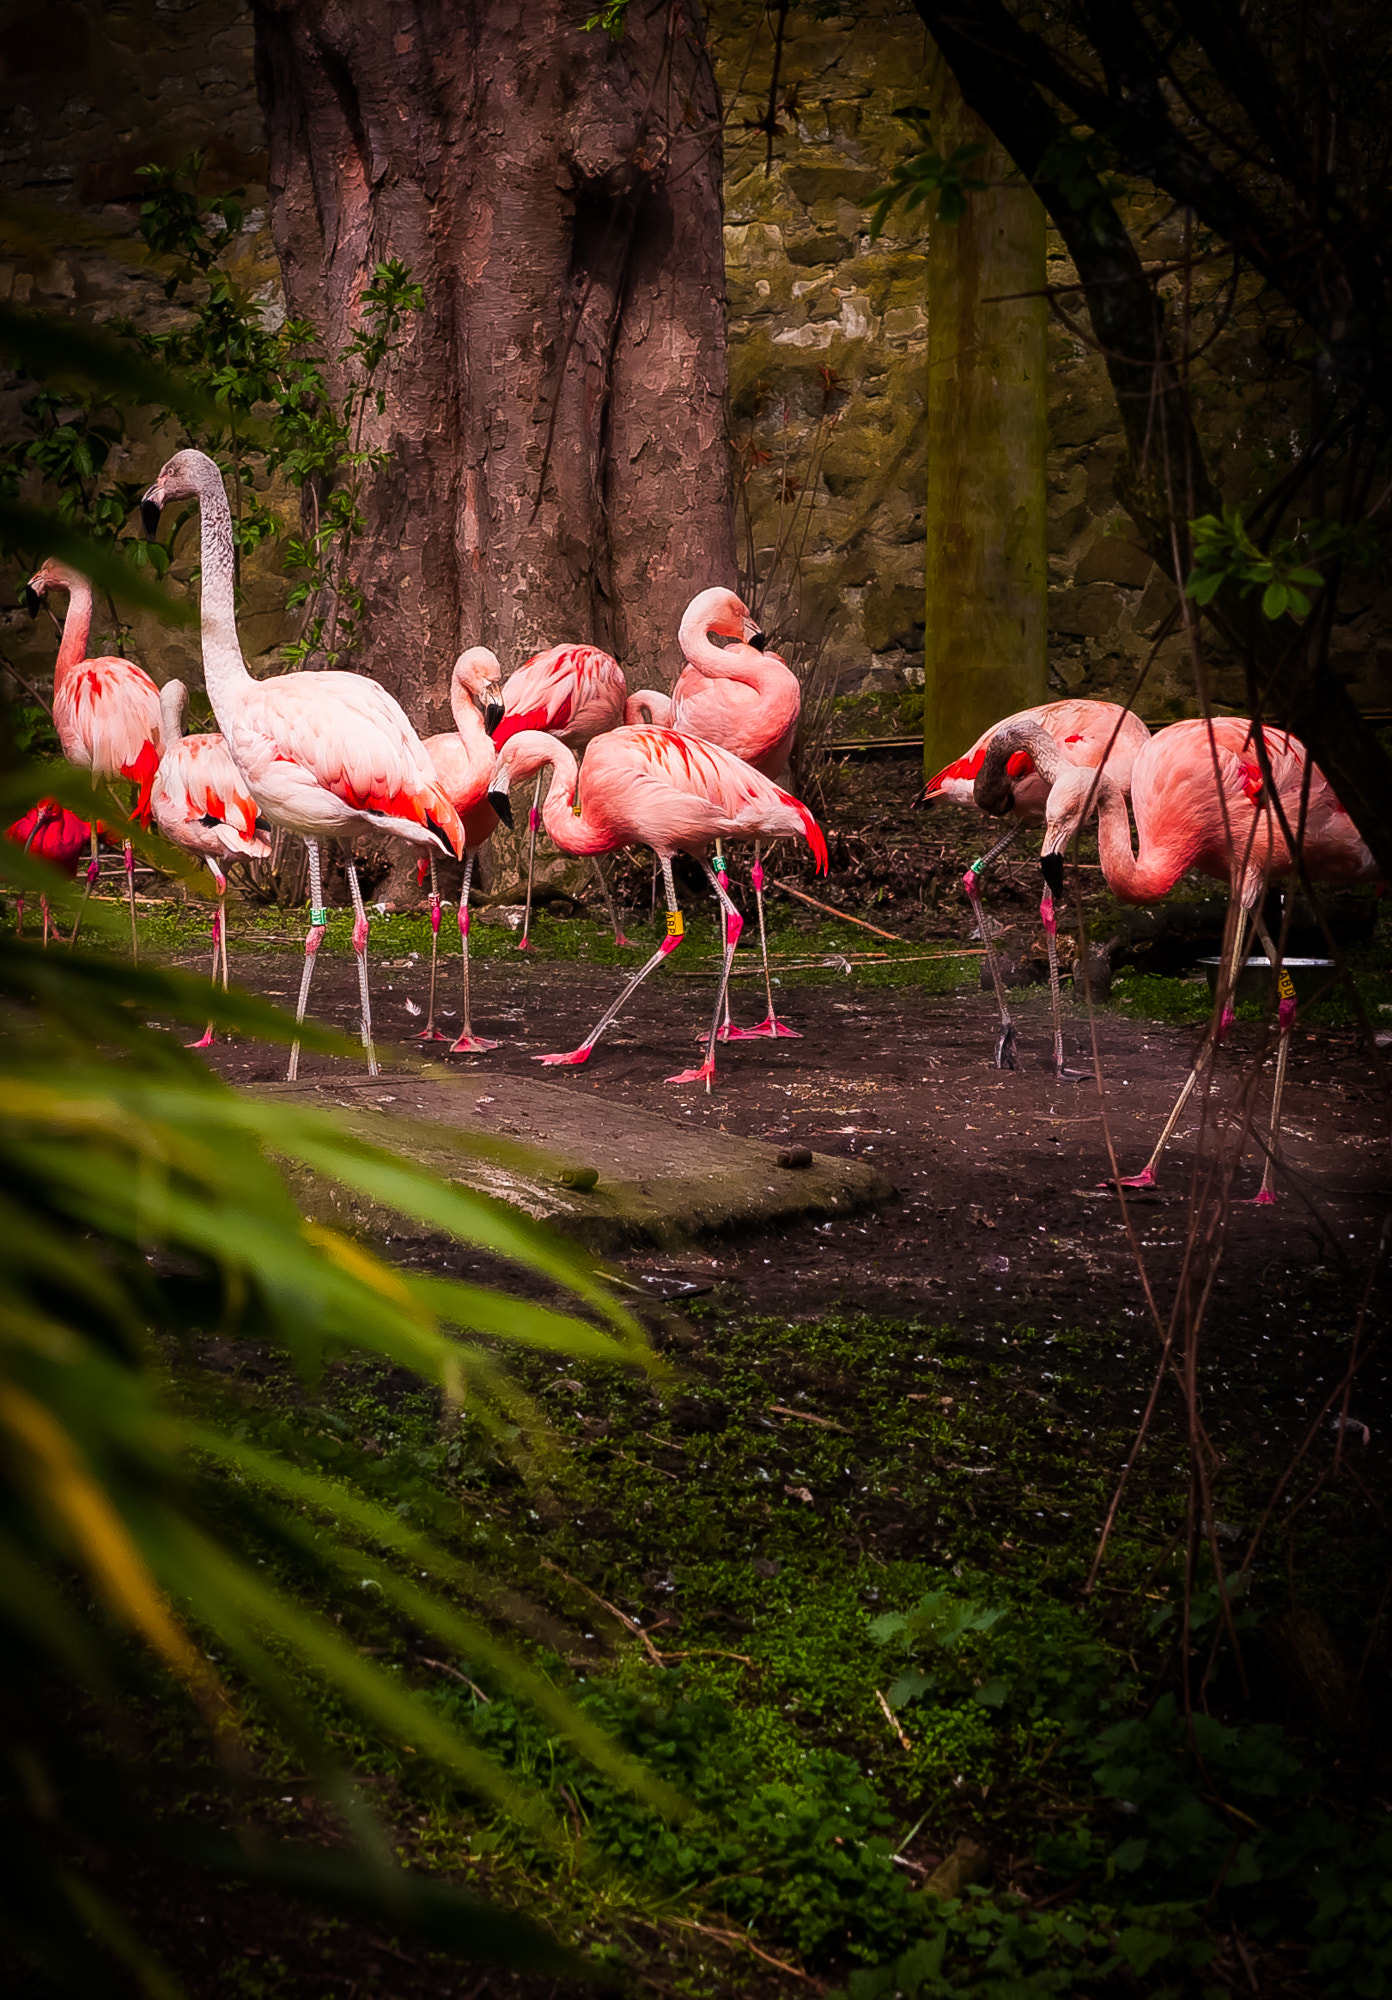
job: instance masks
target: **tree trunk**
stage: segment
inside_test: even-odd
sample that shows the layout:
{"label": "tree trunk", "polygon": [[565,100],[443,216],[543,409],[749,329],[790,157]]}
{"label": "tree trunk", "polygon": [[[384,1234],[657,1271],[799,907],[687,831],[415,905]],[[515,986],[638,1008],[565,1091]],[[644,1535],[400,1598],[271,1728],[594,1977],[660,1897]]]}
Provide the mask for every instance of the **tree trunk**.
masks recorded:
{"label": "tree trunk", "polygon": [[929,446],[926,533],[925,768],[929,775],[966,749],[993,721],[1047,696],[1045,214],[1035,194],[1022,184],[1003,186],[1013,164],[980,118],[966,106],[948,64],[938,57],[933,89],[933,144],[946,157],[962,144],[985,143],[987,150],[968,170],[991,185],[967,196],[967,212],[956,225],[934,222],[929,242],[928,367]]}
{"label": "tree trunk", "polygon": [[[565,640],[601,643],[646,681],[674,658],[678,616],[698,587],[735,578],[735,541],[725,427],[726,372],[719,100],[694,0],[632,10],[622,41],[580,27],[585,9],[565,0],[432,5],[423,0],[254,0],[258,84],[269,136],[271,217],[290,311],[311,320],[334,355],[356,329],[361,291],[379,259],[402,259],[427,300],[382,372],[385,408],[369,413],[365,442],[390,453],[390,464],[365,476],[366,533],[354,546],[351,575],[367,601],[362,644],[349,662],[385,682],[424,731],[448,727],[449,670],[463,645],[491,644],[508,671],[536,649]],[[344,370],[329,367],[334,394],[348,386]]]}

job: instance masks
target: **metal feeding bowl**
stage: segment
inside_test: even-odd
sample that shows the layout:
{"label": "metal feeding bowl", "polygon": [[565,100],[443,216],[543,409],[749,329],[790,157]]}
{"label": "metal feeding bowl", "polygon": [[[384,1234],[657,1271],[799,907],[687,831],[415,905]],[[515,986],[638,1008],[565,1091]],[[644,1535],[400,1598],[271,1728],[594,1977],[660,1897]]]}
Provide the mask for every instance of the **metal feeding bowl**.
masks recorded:
{"label": "metal feeding bowl", "polygon": [[[1282,961],[1293,982],[1298,1002],[1307,1002],[1328,986],[1334,975],[1334,962],[1327,958],[1289,957]],[[1236,978],[1235,1003],[1252,1002],[1263,1004],[1270,998],[1272,987],[1271,961],[1265,956],[1252,956],[1246,960]],[[1199,960],[1206,972],[1210,992],[1216,994],[1221,959],[1213,957]]]}

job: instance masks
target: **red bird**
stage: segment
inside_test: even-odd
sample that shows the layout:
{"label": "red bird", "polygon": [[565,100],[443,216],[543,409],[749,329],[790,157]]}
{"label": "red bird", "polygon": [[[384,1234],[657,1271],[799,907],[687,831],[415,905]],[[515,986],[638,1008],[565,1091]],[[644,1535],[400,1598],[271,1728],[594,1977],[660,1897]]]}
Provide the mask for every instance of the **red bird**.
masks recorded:
{"label": "red bird", "polygon": [[[53,799],[44,798],[5,831],[7,838],[62,872],[74,878],[78,871],[78,860],[99,828],[77,817]],[[44,926],[43,943],[48,944],[51,925],[50,907],[46,895],[40,894],[40,903]],[[22,893],[16,897],[16,935],[22,935],[24,898]]]}

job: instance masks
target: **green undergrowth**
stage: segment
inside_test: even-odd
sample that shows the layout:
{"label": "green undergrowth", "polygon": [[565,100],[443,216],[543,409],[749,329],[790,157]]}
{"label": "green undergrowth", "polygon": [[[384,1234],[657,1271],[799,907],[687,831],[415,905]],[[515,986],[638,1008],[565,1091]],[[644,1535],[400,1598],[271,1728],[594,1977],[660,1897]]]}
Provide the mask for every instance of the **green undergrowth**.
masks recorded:
{"label": "green undergrowth", "polygon": [[[1223,1994],[1215,1952],[1236,1926],[1259,1961],[1307,1968],[1328,1993],[1392,1994],[1391,1838],[1378,1808],[1324,1795],[1317,1741],[1291,1739],[1236,1701],[1225,1646],[1193,1741],[1175,1704],[1173,1670],[1184,1481],[1179,1432],[1164,1410],[1094,1594],[1082,1588],[1130,1431],[1139,1335],[1001,1327],[988,1334],[849,1315],[761,1319],[700,1305],[668,1314],[661,1335],[674,1375],[659,1389],[609,1368],[526,1364],[504,1438],[394,1376],[346,1365],[305,1395],[251,1361],[226,1387],[180,1371],[188,1396],[237,1399],[243,1436],[359,1486],[510,1583],[544,1669],[682,1792],[693,1810],[673,1822],[616,1790],[493,1680],[485,1663],[446,1655],[389,1619],[371,1561],[332,1608],[346,1635],[384,1659],[551,1801],[551,1835],[522,1830],[329,1706],[324,1717],[363,1780],[390,1804],[404,1855],[535,1909],[604,1968],[661,1963],[666,1990],[692,1996],[768,1988],[766,1961],[710,1950],[709,1931],[732,1933],[862,2000],[957,1994]],[[1252,1580],[1238,1607],[1243,1631],[1256,1635],[1308,1562],[1346,1622],[1380,1577],[1335,1495]],[[1249,1435],[1233,1434],[1218,1499],[1227,1516],[1253,1511],[1270,1472]],[[990,1872],[947,1903],[925,1890],[930,1872],[965,1839],[988,1850]],[[1204,1651],[1218,1638],[1216,1594],[1199,1579],[1193,1632]]]}

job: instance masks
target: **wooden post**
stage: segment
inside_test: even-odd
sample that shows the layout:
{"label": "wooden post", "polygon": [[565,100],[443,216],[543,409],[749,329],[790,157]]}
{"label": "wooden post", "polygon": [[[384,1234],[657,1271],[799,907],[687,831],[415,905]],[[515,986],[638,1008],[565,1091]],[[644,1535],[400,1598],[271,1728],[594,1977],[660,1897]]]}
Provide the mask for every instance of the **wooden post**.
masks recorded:
{"label": "wooden post", "polygon": [[933,86],[933,142],[944,158],[968,142],[988,147],[965,171],[991,185],[967,196],[967,213],[956,225],[934,222],[929,245],[928,409],[929,427],[926,524],[925,771],[929,776],[964,751],[993,720],[1047,699],[1045,276],[1045,213],[1036,195],[1015,177],[1009,157],[963,100],[947,63],[938,57]]}

